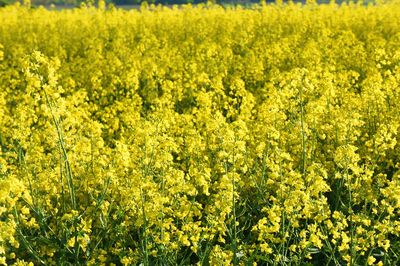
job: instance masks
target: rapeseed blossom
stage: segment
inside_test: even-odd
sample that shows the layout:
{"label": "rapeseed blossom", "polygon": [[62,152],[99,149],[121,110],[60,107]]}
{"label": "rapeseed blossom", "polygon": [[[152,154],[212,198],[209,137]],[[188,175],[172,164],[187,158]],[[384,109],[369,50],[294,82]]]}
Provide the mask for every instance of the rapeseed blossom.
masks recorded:
{"label": "rapeseed blossom", "polygon": [[27,0],[24,5],[16,4],[0,9],[0,171],[0,265],[58,265],[62,264],[115,265],[301,265],[309,264],[362,265],[397,265],[400,254],[400,22],[398,3],[324,5],[284,3],[254,5],[248,8],[205,5],[174,7],[143,5],[140,10],[123,10],[107,7],[102,0],[98,8],[87,5],[72,10],[50,11],[43,8],[31,9]]}

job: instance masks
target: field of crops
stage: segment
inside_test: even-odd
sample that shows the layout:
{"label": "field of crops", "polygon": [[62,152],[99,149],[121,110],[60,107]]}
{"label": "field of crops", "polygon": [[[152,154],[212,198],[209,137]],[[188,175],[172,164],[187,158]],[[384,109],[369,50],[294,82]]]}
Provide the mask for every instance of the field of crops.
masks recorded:
{"label": "field of crops", "polygon": [[60,11],[17,5],[0,8],[0,265],[342,265],[399,265],[400,258],[400,5],[395,3],[368,5],[299,5],[289,4],[259,5],[244,9],[205,5],[167,8],[151,6],[129,11],[89,7]]}

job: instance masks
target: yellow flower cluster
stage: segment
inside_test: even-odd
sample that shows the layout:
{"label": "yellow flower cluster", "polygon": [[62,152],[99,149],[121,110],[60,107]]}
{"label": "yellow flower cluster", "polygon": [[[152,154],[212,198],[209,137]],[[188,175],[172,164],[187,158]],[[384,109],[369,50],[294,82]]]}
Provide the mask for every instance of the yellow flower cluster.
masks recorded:
{"label": "yellow flower cluster", "polygon": [[291,3],[258,4],[248,8],[207,5],[173,7],[143,6],[139,11],[83,6],[77,9],[58,11],[14,5],[0,9],[0,265],[336,265],[398,265],[400,256],[400,8],[399,3],[302,5]]}

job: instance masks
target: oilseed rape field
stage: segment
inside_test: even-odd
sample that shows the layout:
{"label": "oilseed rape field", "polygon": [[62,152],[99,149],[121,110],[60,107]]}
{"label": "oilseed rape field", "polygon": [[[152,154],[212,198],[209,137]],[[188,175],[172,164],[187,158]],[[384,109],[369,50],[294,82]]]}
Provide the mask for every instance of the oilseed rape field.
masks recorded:
{"label": "oilseed rape field", "polygon": [[176,7],[148,6],[128,11],[102,5],[57,11],[29,7],[29,3],[6,6],[0,12],[0,265],[356,265],[400,265],[400,4],[395,2],[364,5],[360,3],[318,5],[314,3],[302,4],[289,3],[256,4],[248,8],[226,7],[210,4]]}

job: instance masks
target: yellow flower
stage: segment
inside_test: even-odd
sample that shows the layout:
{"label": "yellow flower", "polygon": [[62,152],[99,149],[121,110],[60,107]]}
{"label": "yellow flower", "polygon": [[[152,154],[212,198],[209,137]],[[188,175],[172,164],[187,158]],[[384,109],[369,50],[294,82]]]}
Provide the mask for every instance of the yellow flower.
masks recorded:
{"label": "yellow flower", "polygon": [[367,261],[368,265],[373,265],[376,260],[373,256],[369,256]]}

